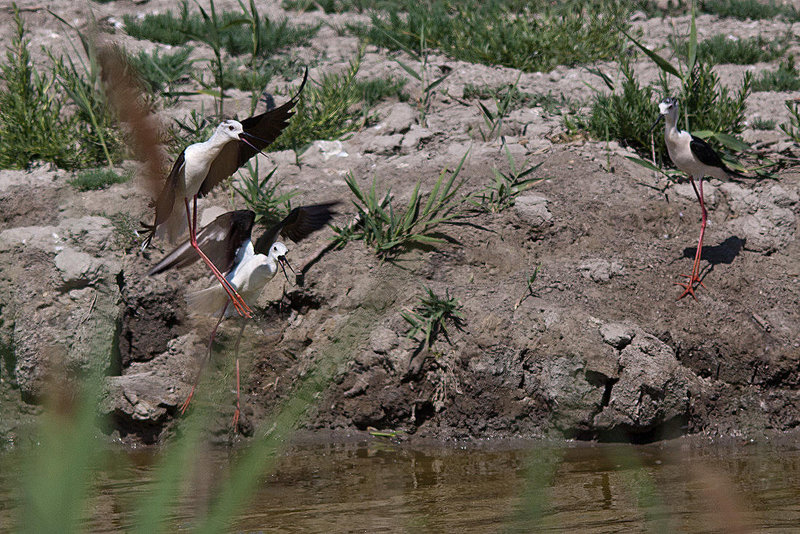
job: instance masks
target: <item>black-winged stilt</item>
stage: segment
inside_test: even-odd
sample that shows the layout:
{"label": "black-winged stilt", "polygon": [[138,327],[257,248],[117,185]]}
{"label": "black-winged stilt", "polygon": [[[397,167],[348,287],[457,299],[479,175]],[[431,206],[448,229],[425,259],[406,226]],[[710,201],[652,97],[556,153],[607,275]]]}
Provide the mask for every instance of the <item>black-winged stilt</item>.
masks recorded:
{"label": "black-winged stilt", "polygon": [[[165,235],[171,243],[177,242],[188,225],[189,231],[189,244],[211,269],[239,314],[249,318],[252,312],[244,301],[225,279],[215,265],[197,244],[197,197],[206,195],[220,182],[234,173],[250,159],[273,142],[286,126],[306,82],[308,74],[307,68],[303,80],[295,96],[280,107],[240,121],[232,120],[223,121],[207,141],[190,145],[179,155],[161,191],[155,199],[155,216],[153,224],[144,224],[147,235],[142,246],[146,247],[156,235]],[[193,205],[191,210],[189,205],[191,198]]]}
{"label": "black-winged stilt", "polygon": [[[700,204],[702,212],[702,219],[700,235],[691,274],[685,275],[688,279],[688,283],[676,283],[684,288],[684,292],[676,299],[679,300],[689,294],[697,301],[694,291],[697,284],[705,287],[699,276],[703,239],[707,221],[707,210],[705,206],[703,194],[703,177],[709,176],[721,179],[725,179],[732,175],[740,174],[728,168],[708,143],[701,139],[677,128],[677,121],[679,113],[678,99],[667,97],[659,103],[659,117],[653,125],[652,131],[663,117],[665,121],[664,138],[670,158],[678,169],[688,174],[691,183]],[[695,178],[698,178],[699,188],[695,184]]]}
{"label": "black-winged stilt", "polygon": [[[227,272],[225,279],[244,300],[255,301],[268,281],[272,279],[280,266],[289,265],[285,257],[288,251],[285,244],[276,240],[281,236],[299,242],[326,225],[334,214],[333,208],[339,201],[293,208],[287,217],[273,226],[257,239],[254,246],[251,236],[255,214],[249,210],[241,210],[224,213],[202,229],[197,235],[197,244],[221,271]],[[191,312],[219,317],[209,339],[208,351],[189,395],[181,408],[181,414],[187,409],[212,346],[218,328],[224,318],[231,315],[228,295],[221,285],[216,285],[187,295],[187,303]],[[195,262],[198,258],[190,241],[186,241],[166,256],[147,273],[153,275],[172,268],[182,268]],[[239,410],[239,382],[237,357],[237,401],[233,424],[235,428],[238,422]]]}

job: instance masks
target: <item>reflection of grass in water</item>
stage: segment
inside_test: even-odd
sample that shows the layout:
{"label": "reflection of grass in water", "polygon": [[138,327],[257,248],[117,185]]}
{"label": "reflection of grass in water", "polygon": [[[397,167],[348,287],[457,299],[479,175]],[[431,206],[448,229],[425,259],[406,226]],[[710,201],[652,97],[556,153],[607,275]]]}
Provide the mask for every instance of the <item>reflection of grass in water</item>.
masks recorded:
{"label": "reflection of grass in water", "polygon": [[[71,390],[65,387],[58,388],[55,379],[48,385],[52,392],[41,422],[36,447],[22,453],[25,457],[17,525],[25,532],[76,532],[85,530],[92,499],[98,490],[92,483],[92,472],[106,465],[111,454],[97,435],[97,401],[103,389],[102,376],[93,376]],[[314,367],[296,385],[293,393],[256,432],[256,437],[240,454],[214,492],[206,512],[190,529],[199,532],[221,532],[229,528],[254,494],[263,475],[273,468],[278,451],[285,447],[293,431],[352,353],[355,345],[364,339],[396,299],[397,289],[382,282],[338,330],[338,337],[317,357]],[[211,418],[215,416],[215,404],[210,404],[206,410],[195,405],[193,413],[181,421],[178,436],[173,439],[153,473],[154,482],[148,487],[142,500],[132,503],[132,525],[125,526],[133,532],[171,531],[179,514],[176,510],[186,501],[180,498],[192,475],[204,467],[197,465],[198,453],[203,447]]]}

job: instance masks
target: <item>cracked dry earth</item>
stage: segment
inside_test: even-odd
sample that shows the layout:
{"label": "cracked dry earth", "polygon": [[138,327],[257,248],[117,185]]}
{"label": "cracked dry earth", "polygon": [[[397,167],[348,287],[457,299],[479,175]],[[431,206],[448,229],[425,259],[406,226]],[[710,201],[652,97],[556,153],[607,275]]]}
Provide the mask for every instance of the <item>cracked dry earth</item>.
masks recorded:
{"label": "cracked dry earth", "polygon": [[[443,227],[448,243],[404,252],[396,262],[381,262],[360,241],[326,254],[307,271],[302,287],[276,276],[265,290],[241,340],[243,434],[257,427],[316,370],[326,377],[302,425],[313,430],[356,431],[371,427],[438,439],[562,436],[572,438],[644,441],[694,433],[743,437],[792,430],[800,423],[799,312],[797,217],[800,210],[797,170],[781,171],[778,180],[722,182],[710,180],[705,193],[710,215],[702,257],[704,283],[697,300],[677,300],[680,276],[691,269],[701,213],[689,184],[669,182],[624,158],[633,153],[615,143],[576,139],[566,142],[560,117],[536,107],[513,111],[504,125],[505,144],[517,163],[541,164],[533,176],[543,178],[503,213],[471,213],[463,225]],[[113,437],[152,444],[169,436],[202,357],[213,322],[191,317],[182,299],[187,291],[210,284],[201,267],[150,278],[144,275],[163,251],[121,253],[111,217],[124,212],[138,221],[147,210],[147,199],[134,182],[80,194],[67,185],[69,173],[40,166],[28,171],[0,171],[0,305],[2,324],[2,433],[17,433],[39,410],[49,361],[76,375],[93,367],[109,374],[101,411],[113,417]],[[403,206],[418,179],[428,191],[443,168],[453,169],[465,154],[463,193],[478,191],[491,181],[493,169],[509,170],[503,145],[476,135],[482,121],[477,105],[461,99],[465,83],[498,85],[515,81],[518,72],[432,56],[431,66],[453,70],[433,100],[426,126],[412,105],[389,101],[376,107],[377,122],[341,141],[318,141],[302,154],[274,152],[262,160],[261,170],[277,165],[282,187],[302,191],[295,204],[345,200],[336,224],[350,221],[350,194],[343,177],[351,171],[361,187],[368,187],[373,177]],[[426,349],[406,337],[407,325],[400,313],[415,306],[424,286],[459,299],[465,323]],[[222,324],[209,381],[196,402],[211,404],[218,415],[211,431],[227,440],[233,405],[231,364],[240,322],[233,319]],[[521,91],[562,94],[586,102],[603,83],[584,69],[560,67],[551,73],[522,74]],[[310,75],[344,69],[359,43],[326,27],[297,55],[318,60]],[[722,31],[745,36],[797,30],[782,22],[736,23],[705,15],[697,18],[701,38]],[[754,93],[748,101],[748,120],[769,116],[785,122],[784,100],[799,94]],[[35,47],[63,41],[50,17],[36,10],[26,13]],[[405,75],[384,50],[367,49],[360,76]],[[91,5],[98,17],[165,10],[171,3],[159,0],[139,5],[123,2]],[[798,150],[777,132],[748,129],[743,137],[790,156]],[[329,229],[290,249],[290,261],[300,263],[332,236]],[[638,19],[648,45],[663,39],[664,21]],[[719,67],[724,82],[736,87],[744,70],[777,65]],[[201,203],[202,208],[230,209],[230,194],[220,189]],[[339,23],[348,15],[288,14],[299,22],[323,19]],[[77,3],[61,14],[85,22],[89,13]],[[118,31],[114,37],[133,49],[153,48]],[[643,60],[636,66],[644,83],[655,79],[657,73]],[[233,110],[245,110],[248,96],[234,91]],[[187,113],[200,100],[188,99],[169,115]],[[2,35],[10,34],[11,16],[1,12]],[[272,17],[287,15],[273,2],[264,11]],[[685,28],[688,17],[673,17],[669,22]],[[538,274],[529,293],[527,281],[538,265]],[[234,7],[235,2],[218,2],[218,8]]]}

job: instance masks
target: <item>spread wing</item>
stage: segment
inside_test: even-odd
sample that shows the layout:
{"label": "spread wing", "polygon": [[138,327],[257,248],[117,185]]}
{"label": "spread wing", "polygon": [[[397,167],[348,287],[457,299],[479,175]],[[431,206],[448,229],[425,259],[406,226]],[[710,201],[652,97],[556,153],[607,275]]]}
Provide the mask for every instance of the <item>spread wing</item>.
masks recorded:
{"label": "spread wing", "polygon": [[307,68],[300,88],[294,97],[276,109],[245,119],[241,122],[247,142],[241,141],[232,141],[226,144],[211,166],[208,173],[201,186],[199,193],[202,196],[207,194],[220,182],[232,174],[254,156],[275,141],[280,134],[288,125],[289,118],[294,114],[293,110],[306,83],[308,74]]}
{"label": "spread wing", "polygon": [[335,213],[333,209],[340,202],[336,201],[327,203],[294,208],[285,219],[272,227],[259,238],[255,245],[255,252],[267,255],[271,247],[276,241],[279,235],[286,237],[297,243],[325,226],[331,219]]}
{"label": "spread wing", "polygon": [[157,227],[166,221],[170,216],[173,209],[180,176],[183,174],[185,166],[185,151],[182,151],[176,160],[168,176],[160,193],[153,201],[155,208],[155,217],[152,225],[142,223],[146,236],[142,246],[143,249],[149,245],[155,235]]}
{"label": "spread wing", "polygon": [[726,169],[725,165],[722,161],[720,157],[707,142],[697,137],[693,136],[690,142],[690,148],[693,154],[697,157],[699,161],[708,166]]}
{"label": "spread wing", "polygon": [[[255,213],[249,210],[238,210],[224,213],[200,230],[197,236],[198,244],[201,249],[221,272],[227,272],[232,268],[237,250],[250,238],[255,217]],[[197,261],[200,257],[191,245],[188,239],[168,254],[155,266],[148,273],[149,277],[172,268],[183,268]]]}

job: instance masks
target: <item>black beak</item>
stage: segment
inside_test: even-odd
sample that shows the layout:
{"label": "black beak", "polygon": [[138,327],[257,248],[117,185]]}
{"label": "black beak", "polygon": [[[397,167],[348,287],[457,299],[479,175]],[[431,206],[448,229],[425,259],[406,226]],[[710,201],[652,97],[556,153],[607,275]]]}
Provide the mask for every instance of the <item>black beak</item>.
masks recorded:
{"label": "black beak", "polygon": [[649,131],[649,133],[652,133],[653,131],[660,122],[664,117],[664,115],[659,114],[659,115],[656,121],[654,122]]}
{"label": "black beak", "polygon": [[285,277],[288,283],[288,275],[286,271],[286,267],[288,267],[295,275],[295,273],[285,256],[278,256],[278,261],[283,271]]}
{"label": "black beak", "polygon": [[260,153],[264,155],[266,155],[263,151],[259,149],[243,136],[247,134],[244,131],[243,133],[239,135],[239,140],[243,142],[254,150],[258,153]]}

